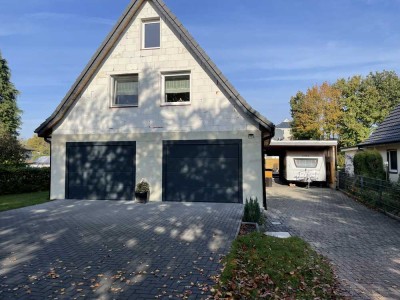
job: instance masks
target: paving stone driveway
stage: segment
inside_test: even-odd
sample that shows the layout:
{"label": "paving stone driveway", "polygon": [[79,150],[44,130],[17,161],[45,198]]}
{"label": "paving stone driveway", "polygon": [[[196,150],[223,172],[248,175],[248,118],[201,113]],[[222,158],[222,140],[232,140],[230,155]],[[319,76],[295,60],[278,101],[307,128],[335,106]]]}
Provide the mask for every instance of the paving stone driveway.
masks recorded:
{"label": "paving stone driveway", "polygon": [[90,298],[105,299],[143,299],[168,298],[171,294],[173,299],[179,298],[185,293],[195,299],[205,298],[203,284],[211,283],[209,276],[217,273],[220,267],[219,259],[222,254],[226,254],[237,232],[241,217],[243,206],[238,204],[194,203],[163,203],[135,204],[123,201],[82,201],[59,200],[39,205],[0,213],[0,299]]}
{"label": "paving stone driveway", "polygon": [[328,257],[336,267],[337,273],[354,299],[400,299],[400,222],[392,219],[378,212],[371,210],[349,198],[340,192],[330,189],[312,188],[308,190],[304,188],[293,188],[286,186],[275,184],[272,188],[268,188],[268,210],[269,221],[281,220],[282,226],[269,226],[274,230],[288,230],[293,234],[301,237],[310,243],[321,253]]}

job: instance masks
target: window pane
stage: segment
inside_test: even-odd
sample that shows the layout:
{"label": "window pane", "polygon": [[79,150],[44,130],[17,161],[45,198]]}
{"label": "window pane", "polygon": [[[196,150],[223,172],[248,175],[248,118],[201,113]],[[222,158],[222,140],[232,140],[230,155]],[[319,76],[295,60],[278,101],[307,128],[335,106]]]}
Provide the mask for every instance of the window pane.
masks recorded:
{"label": "window pane", "polygon": [[317,166],[318,161],[317,159],[299,158],[295,158],[294,161],[297,168],[316,168]]}
{"label": "window pane", "polygon": [[390,154],[390,170],[397,170],[397,151],[391,151],[389,152]]}
{"label": "window pane", "polygon": [[145,30],[144,37],[144,48],[153,48],[160,47],[160,24],[159,22],[157,23],[150,23],[144,24],[144,32]]}
{"label": "window pane", "polygon": [[138,105],[138,80],[137,76],[132,76],[134,77],[124,77],[116,78],[116,83],[115,87],[116,87],[114,104],[117,105]]}
{"label": "window pane", "polygon": [[190,75],[177,75],[175,76],[165,76],[165,102],[190,102]]}

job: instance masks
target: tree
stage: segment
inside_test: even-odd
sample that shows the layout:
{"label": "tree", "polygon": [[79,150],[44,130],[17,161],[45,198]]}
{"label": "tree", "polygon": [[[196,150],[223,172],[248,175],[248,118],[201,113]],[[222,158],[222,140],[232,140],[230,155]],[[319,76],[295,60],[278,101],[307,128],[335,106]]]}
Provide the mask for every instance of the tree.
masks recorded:
{"label": "tree", "polygon": [[2,56],[0,51],[0,127],[4,130],[9,133],[13,136],[18,136],[18,129],[21,124],[20,114],[21,116],[21,110],[18,108],[16,100],[17,100],[18,91],[10,80],[11,78],[10,70],[9,70],[7,62]]}
{"label": "tree", "polygon": [[9,132],[3,128],[0,128],[0,165],[19,165],[24,164],[25,159],[26,155],[26,150],[22,146],[16,137]]}
{"label": "tree", "polygon": [[340,123],[340,140],[341,146],[353,146],[367,139],[375,127],[384,120],[391,110],[400,103],[400,79],[394,71],[384,71],[380,72],[371,73],[364,78],[360,74],[347,79],[340,79],[333,85],[342,92],[340,103],[343,113]]}
{"label": "tree", "polygon": [[341,93],[337,88],[330,85],[325,81],[321,86],[316,85],[307,90],[306,94],[299,92],[290,100],[292,119],[293,117],[292,127],[293,137],[296,139],[310,139],[323,140],[330,139],[338,135],[339,131],[338,125],[341,117],[340,100]]}
{"label": "tree", "polygon": [[39,138],[36,134],[29,139],[25,142],[26,147],[30,149],[34,150],[33,159],[35,159],[41,156],[49,156],[50,154],[50,146],[43,138]]}

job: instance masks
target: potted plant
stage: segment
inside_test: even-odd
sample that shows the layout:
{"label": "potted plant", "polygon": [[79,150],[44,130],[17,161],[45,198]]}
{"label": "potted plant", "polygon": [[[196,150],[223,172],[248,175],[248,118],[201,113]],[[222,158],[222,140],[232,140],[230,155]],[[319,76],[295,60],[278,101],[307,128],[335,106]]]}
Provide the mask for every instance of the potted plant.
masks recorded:
{"label": "potted plant", "polygon": [[142,179],[136,186],[135,191],[135,198],[137,202],[141,203],[145,203],[149,200],[150,192],[150,188],[149,184],[146,180]]}

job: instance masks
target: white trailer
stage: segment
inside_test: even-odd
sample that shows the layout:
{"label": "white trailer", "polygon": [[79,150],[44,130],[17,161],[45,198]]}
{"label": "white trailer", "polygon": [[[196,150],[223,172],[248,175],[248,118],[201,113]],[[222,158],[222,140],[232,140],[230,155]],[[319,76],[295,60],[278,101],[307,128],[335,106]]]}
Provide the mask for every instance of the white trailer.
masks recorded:
{"label": "white trailer", "polygon": [[286,151],[286,155],[284,161],[284,170],[283,174],[285,179],[289,182],[303,182],[307,183],[316,182],[326,182],[326,168],[325,151]]}

